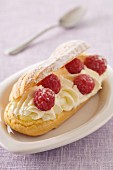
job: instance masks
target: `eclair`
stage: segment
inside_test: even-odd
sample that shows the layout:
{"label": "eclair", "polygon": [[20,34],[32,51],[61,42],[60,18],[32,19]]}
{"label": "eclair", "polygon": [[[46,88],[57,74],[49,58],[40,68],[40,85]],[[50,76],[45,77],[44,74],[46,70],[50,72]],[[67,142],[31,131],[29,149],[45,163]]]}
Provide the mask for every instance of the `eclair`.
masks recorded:
{"label": "eclair", "polygon": [[20,77],[18,81],[13,85],[12,90],[9,97],[9,102],[5,110],[4,114],[4,118],[5,124],[9,126],[14,130],[20,133],[31,136],[35,136],[42,135],[56,128],[78,111],[88,100],[96,94],[102,89],[103,83],[107,75],[107,64],[106,59],[101,56],[97,54],[87,54],[86,51],[90,46],[85,42],[80,40],[73,40],[60,45],[56,49],[52,54],[45,62],[30,70]]}

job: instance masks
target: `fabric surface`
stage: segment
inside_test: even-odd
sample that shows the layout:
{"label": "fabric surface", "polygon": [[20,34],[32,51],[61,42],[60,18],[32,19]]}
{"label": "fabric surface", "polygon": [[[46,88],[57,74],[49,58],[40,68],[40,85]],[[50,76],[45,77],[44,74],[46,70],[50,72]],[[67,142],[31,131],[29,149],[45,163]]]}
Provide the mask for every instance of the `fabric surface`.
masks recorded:
{"label": "fabric surface", "polygon": [[[0,81],[4,80],[7,77],[21,69],[44,59],[48,58],[56,46],[63,42],[73,39],[81,39],[86,41],[90,43],[95,50],[104,55],[107,59],[109,64],[113,67],[113,0],[81,0],[77,1],[71,0],[59,0],[55,1],[51,0],[14,0],[10,1],[6,0],[0,0]],[[113,117],[107,124],[94,133],[85,138],[73,143],[63,147],[49,151],[44,152],[30,155],[15,155],[8,152],[0,147],[0,170],[10,170],[8,169],[23,170],[54,170],[52,169],[59,170],[113,170]],[[4,50],[10,47],[14,46],[18,44],[24,40],[45,28],[53,23],[55,23],[57,19],[69,9],[74,7],[78,5],[84,5],[87,9],[87,13],[82,22],[74,29],[69,30],[65,30],[61,28],[57,28],[50,32],[46,34],[42,37],[33,43],[28,49],[21,53],[15,56],[8,56],[4,54]]]}

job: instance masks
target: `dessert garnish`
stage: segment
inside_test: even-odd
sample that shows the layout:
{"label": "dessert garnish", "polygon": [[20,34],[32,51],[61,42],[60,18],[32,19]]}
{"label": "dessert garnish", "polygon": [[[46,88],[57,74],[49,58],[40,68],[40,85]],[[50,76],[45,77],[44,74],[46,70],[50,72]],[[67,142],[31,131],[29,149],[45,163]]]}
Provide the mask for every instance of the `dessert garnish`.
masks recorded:
{"label": "dessert garnish", "polygon": [[45,111],[49,110],[54,106],[55,98],[55,94],[51,89],[47,88],[41,88],[43,89],[39,89],[35,92],[34,97],[34,103],[36,107],[40,110]]}
{"label": "dessert garnish", "polygon": [[84,95],[89,93],[94,89],[95,83],[93,79],[93,77],[92,79],[89,75],[83,74],[78,75],[77,77],[75,77],[74,81],[74,85],[77,85],[77,87],[82,94]]}
{"label": "dessert garnish", "polygon": [[106,59],[103,58],[98,55],[91,55],[87,57],[86,58],[84,62],[85,65],[90,69],[94,70],[95,71],[100,75],[102,75],[105,71],[107,67],[107,63]]}
{"label": "dessert garnish", "polygon": [[67,64],[65,66],[69,73],[74,74],[80,73],[83,68],[84,68],[84,64],[77,58],[76,58]]}
{"label": "dessert garnish", "polygon": [[60,91],[61,87],[61,84],[59,78],[54,74],[52,74],[48,76],[42,80],[40,84],[44,87],[46,88],[50,88],[53,92],[54,90],[55,95],[56,94]]}

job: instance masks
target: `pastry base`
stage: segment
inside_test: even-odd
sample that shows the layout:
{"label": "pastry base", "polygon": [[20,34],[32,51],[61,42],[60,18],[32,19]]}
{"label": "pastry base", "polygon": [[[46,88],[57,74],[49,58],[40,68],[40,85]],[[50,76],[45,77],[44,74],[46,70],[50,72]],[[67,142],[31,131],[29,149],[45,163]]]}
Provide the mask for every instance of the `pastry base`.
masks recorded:
{"label": "pastry base", "polygon": [[[84,102],[78,106],[74,108],[70,111],[63,111],[62,113],[58,114],[56,119],[54,120],[44,121],[40,119],[38,120],[33,120],[27,117],[23,120],[17,116],[16,116],[12,113],[8,113],[9,108],[8,107],[4,114],[4,120],[7,125],[8,125],[14,130],[23,134],[30,136],[37,136],[42,135],[48,132],[53,129],[57,128],[59,126],[65,121],[78,111],[88,100]],[[9,106],[10,108],[10,105]]]}

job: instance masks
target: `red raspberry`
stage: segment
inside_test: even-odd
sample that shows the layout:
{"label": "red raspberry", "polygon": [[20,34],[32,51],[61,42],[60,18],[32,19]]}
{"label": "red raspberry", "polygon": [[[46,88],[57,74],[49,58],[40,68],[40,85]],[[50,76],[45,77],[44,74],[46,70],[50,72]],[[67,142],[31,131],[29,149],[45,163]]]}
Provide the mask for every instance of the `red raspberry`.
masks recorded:
{"label": "red raspberry", "polygon": [[60,91],[61,87],[61,85],[60,81],[56,75],[52,74],[46,77],[46,78],[41,81],[41,85],[46,88],[50,88],[53,92],[54,90],[55,95],[56,94]]}
{"label": "red raspberry", "polygon": [[90,69],[94,70],[95,71],[100,75],[102,75],[105,71],[107,67],[107,64],[106,59],[102,58],[98,55],[93,55],[95,56],[89,56],[85,59],[84,64]]}
{"label": "red raspberry", "polygon": [[49,110],[54,106],[55,98],[55,94],[51,89],[47,88],[41,88],[43,89],[39,89],[35,92],[34,99],[34,103],[37,108],[43,111],[45,111]]}
{"label": "red raspberry", "polygon": [[82,72],[81,71],[84,67],[83,63],[77,58],[75,58],[75,59],[65,65],[66,69],[70,72],[68,73],[75,74]]}
{"label": "red raspberry", "polygon": [[78,75],[76,78],[75,76],[74,83],[76,86],[77,84],[77,87],[82,94],[84,95],[89,93],[94,89],[95,83],[93,79],[93,77],[92,79],[89,75],[83,74]]}

